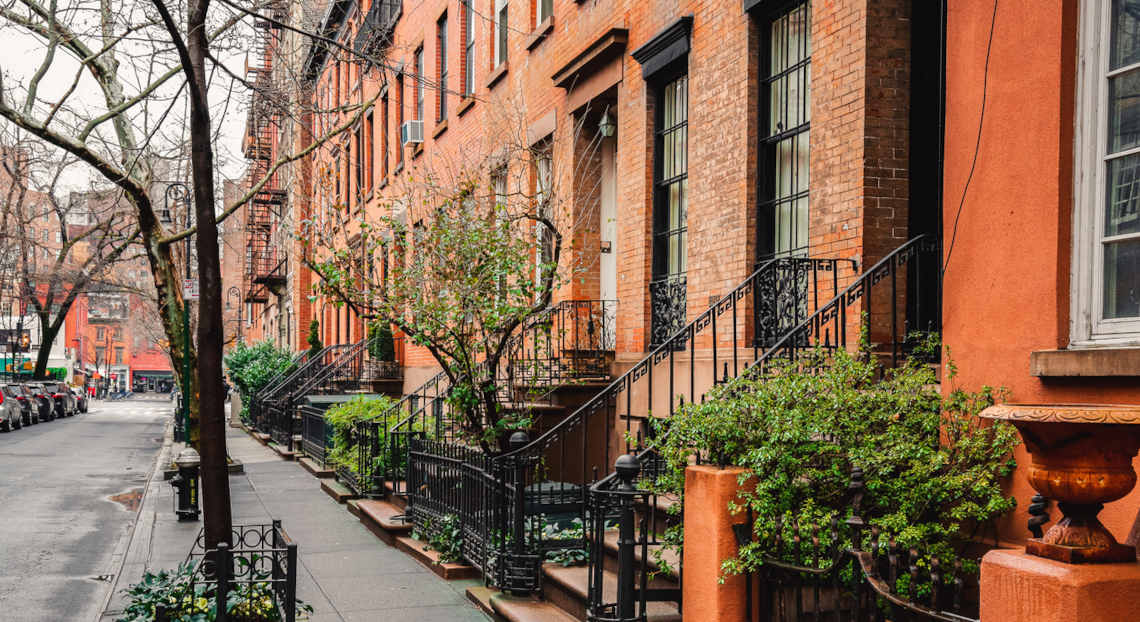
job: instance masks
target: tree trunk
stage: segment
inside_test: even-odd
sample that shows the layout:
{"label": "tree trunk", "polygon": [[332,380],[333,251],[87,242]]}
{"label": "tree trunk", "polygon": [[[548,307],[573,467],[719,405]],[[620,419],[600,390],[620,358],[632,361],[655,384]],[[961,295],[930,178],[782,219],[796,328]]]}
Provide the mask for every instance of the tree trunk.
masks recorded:
{"label": "tree trunk", "polygon": [[50,356],[50,349],[59,331],[60,326],[49,324],[46,320],[46,313],[42,314],[38,314],[40,320],[41,332],[40,348],[39,349],[33,373],[33,378],[38,379],[46,378],[48,363]]}
{"label": "tree trunk", "polygon": [[200,445],[205,523],[205,546],[212,549],[222,542],[231,543],[232,522],[227,468],[222,371],[222,350],[223,334],[221,302],[222,298],[217,228],[214,205],[214,157],[211,141],[211,123],[207,98],[206,59],[208,48],[206,21],[209,0],[192,0],[188,5],[187,40],[192,86],[190,90],[190,130],[192,153],[193,193],[197,223],[196,245],[200,294],[198,325],[198,373],[201,441]]}

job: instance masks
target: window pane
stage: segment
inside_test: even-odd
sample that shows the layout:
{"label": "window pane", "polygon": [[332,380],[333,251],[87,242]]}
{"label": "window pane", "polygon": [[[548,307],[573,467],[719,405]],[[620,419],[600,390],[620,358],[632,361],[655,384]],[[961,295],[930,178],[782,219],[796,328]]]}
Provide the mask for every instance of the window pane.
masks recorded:
{"label": "window pane", "polygon": [[1140,317],[1140,239],[1105,245],[1104,268],[1104,319]]}
{"label": "window pane", "polygon": [[1109,79],[1109,154],[1140,145],[1140,70],[1137,70]]}
{"label": "window pane", "polygon": [[1110,236],[1140,232],[1140,215],[1137,210],[1140,205],[1140,178],[1138,174],[1140,167],[1140,153],[1109,161],[1109,178],[1108,205],[1106,210],[1104,236]]}
{"label": "window pane", "polygon": [[1140,61],[1140,0],[1112,0],[1112,18],[1111,51],[1110,65],[1113,69]]}

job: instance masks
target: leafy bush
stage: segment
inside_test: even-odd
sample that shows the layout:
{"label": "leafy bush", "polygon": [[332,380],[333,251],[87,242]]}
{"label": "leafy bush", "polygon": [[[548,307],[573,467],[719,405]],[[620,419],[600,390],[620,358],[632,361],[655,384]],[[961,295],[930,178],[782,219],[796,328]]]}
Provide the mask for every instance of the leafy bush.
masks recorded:
{"label": "leafy bush", "polygon": [[[737,557],[723,562],[726,573],[750,572],[764,563],[778,525],[786,537],[789,525],[827,525],[834,517],[842,521],[852,513],[848,488],[853,468],[863,469],[866,488],[860,514],[869,524],[880,527],[883,541],[894,537],[902,547],[917,547],[948,564],[961,557],[965,544],[984,526],[1014,507],[1015,500],[1002,494],[1001,481],[1015,466],[1011,453],[1018,439],[1011,425],[983,423],[975,415],[995,400],[995,391],[987,386],[975,394],[956,388],[943,399],[931,367],[914,360],[899,368],[884,371],[868,356],[818,351],[795,366],[787,365],[762,378],[740,377],[714,389],[703,403],[686,405],[659,430],[658,450],[669,467],[656,484],[665,492],[681,496],[685,470],[698,451],[708,463],[746,467],[741,494],[729,511],[753,510],[755,541],[741,548]],[[869,529],[863,542],[846,544],[869,545]],[[951,381],[955,369],[948,364]]]}
{"label": "leafy bush", "polygon": [[[172,570],[161,570],[155,573],[147,572],[138,583],[132,585],[125,591],[128,597],[127,604],[117,622],[154,622],[158,604],[165,606],[171,622],[211,622],[217,618],[216,584],[195,581],[195,563],[187,562]],[[227,594],[225,607],[228,619],[238,622],[275,622],[281,620],[271,589],[269,572],[251,572],[251,560],[237,555],[234,559],[235,565],[247,567],[236,571],[250,578],[253,582],[234,585]],[[313,611],[311,606],[298,599],[293,605],[300,619],[305,619]]]}
{"label": "leafy bush", "polygon": [[395,361],[395,346],[394,337],[390,325],[385,321],[375,321],[369,324],[369,354],[371,358],[381,361]]}
{"label": "leafy bush", "polygon": [[[335,469],[346,469],[357,475],[361,474],[367,465],[361,464],[360,456],[352,432],[356,423],[375,419],[383,415],[393,407],[394,401],[386,396],[372,397],[359,396],[348,401],[329,408],[325,413],[325,422],[333,428],[333,444],[326,456],[326,462]],[[381,457],[380,464],[370,465],[372,469],[382,469],[386,466]],[[380,454],[385,456],[387,451]]]}
{"label": "leafy bush", "polygon": [[248,399],[264,388],[273,378],[282,373],[289,373],[293,370],[292,355],[288,350],[277,348],[272,342],[265,341],[252,345],[240,343],[223,359],[228,375],[243,398],[243,409],[241,415],[243,422],[248,416]]}
{"label": "leafy bush", "polygon": [[454,563],[462,560],[462,547],[463,539],[462,526],[458,516],[453,514],[448,514],[438,521],[426,520],[421,533],[418,529],[411,535],[415,538],[426,542],[425,550],[436,550],[439,554],[438,564]]}

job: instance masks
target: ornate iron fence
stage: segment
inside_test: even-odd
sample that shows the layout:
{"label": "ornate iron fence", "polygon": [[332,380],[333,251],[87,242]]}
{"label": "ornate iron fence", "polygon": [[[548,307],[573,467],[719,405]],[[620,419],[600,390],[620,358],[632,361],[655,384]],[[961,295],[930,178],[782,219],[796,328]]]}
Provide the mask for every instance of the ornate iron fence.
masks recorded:
{"label": "ornate iron fence", "polygon": [[[309,351],[296,352],[288,366],[276,375],[258,392],[248,397],[249,402],[248,406],[250,423],[257,431],[268,432],[268,422],[263,415],[262,405],[265,398],[278,390],[306,359]],[[248,398],[246,396],[242,396],[243,400]]]}
{"label": "ornate iron fence", "polygon": [[[231,618],[227,605],[237,596],[260,604],[262,598],[269,598],[281,621],[292,622],[296,619],[296,601],[298,558],[298,545],[289,538],[278,519],[269,524],[233,525],[232,545],[223,543],[216,549],[206,549],[204,545],[204,533],[200,532],[186,561],[195,564],[193,585],[206,587],[205,591],[215,602],[216,620],[223,622]],[[157,611],[156,621],[169,620],[167,611]]]}
{"label": "ornate iron fence", "polygon": [[302,451],[321,466],[325,466],[327,454],[332,445],[332,437],[333,431],[331,426],[326,423],[324,410],[310,405],[302,405],[297,408],[301,417]]}

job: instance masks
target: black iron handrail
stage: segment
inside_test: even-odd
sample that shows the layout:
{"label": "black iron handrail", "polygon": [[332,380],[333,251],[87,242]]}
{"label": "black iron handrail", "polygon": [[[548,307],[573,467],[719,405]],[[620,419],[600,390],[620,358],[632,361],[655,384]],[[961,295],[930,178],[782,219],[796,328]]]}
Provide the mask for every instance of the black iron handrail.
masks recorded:
{"label": "black iron handrail", "polygon": [[[851,348],[854,341],[865,340],[872,356],[889,357],[890,366],[895,366],[908,346],[908,327],[900,294],[909,291],[915,299],[922,294],[922,255],[930,252],[940,259],[938,244],[923,235],[908,241],[877,262],[829,300],[797,322],[760,355],[739,370],[734,362],[732,376],[726,367],[721,382],[731,377],[748,374],[764,375],[776,361],[794,361],[799,354],[817,349]],[[604,553],[591,550],[590,565],[591,590],[588,594],[589,606],[594,610],[591,619],[600,622],[638,619],[624,615],[636,610],[644,611],[645,602],[651,592],[639,591],[639,604],[624,603],[621,613],[617,613],[618,603],[602,603],[601,578]],[[590,486],[590,501],[603,507],[607,496],[620,498],[619,490],[622,479],[617,469]],[[654,480],[658,464],[652,442],[644,444],[638,437],[635,463],[647,465],[641,474],[642,479]],[[645,497],[643,519],[654,525],[657,506],[650,497],[651,486],[635,492]],[[929,312],[925,322],[919,305],[912,322],[920,329],[936,329],[937,312]],[[626,570],[628,576],[644,577],[650,574],[648,557],[643,555],[639,567]],[[687,339],[691,336],[683,332],[675,335],[650,356],[658,356],[679,338]],[[658,535],[651,533],[639,533],[640,543],[651,542]],[[890,285],[884,296],[874,287],[883,283]],[[707,312],[697,319],[710,323],[716,319]],[[880,322],[884,306],[889,307],[885,313],[889,321]],[[780,568],[781,563],[773,559],[772,568]],[[604,512],[595,511],[595,523]],[[851,306],[861,307],[857,312],[847,310]],[[870,588],[879,589],[873,581],[869,581]],[[940,620],[944,619],[927,615],[927,619]],[[714,383],[718,382],[713,364]],[[937,294],[939,284],[933,283]],[[605,529],[600,524],[595,529]]]}
{"label": "black iron handrail", "polygon": [[[249,412],[250,420],[254,425],[258,430],[258,424],[261,420],[261,409],[263,397],[279,388],[306,358],[309,353],[308,349],[294,354],[288,366],[279,372],[264,385],[261,390],[249,396]],[[246,396],[242,396],[244,400]]]}

